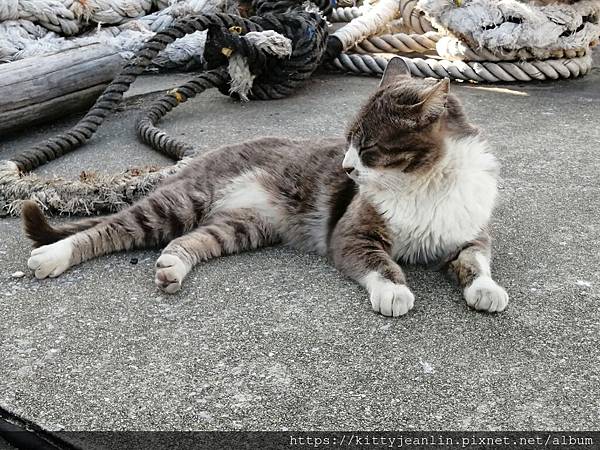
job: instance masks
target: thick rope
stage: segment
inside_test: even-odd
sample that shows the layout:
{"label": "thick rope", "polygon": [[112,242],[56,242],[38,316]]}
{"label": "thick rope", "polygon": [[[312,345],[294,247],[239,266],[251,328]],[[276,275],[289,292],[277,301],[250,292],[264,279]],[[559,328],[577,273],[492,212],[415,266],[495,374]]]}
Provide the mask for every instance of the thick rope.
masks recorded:
{"label": "thick rope", "polygon": [[122,99],[124,94],[135,80],[151,62],[155,56],[169,44],[185,35],[193,32],[207,29],[210,24],[218,24],[223,27],[238,26],[250,31],[261,31],[258,25],[246,19],[240,17],[223,14],[215,14],[184,18],[177,22],[173,26],[162,32],[158,33],[145,44],[135,57],[130,60],[123,69],[109,85],[88,112],[72,129],[35,146],[31,149],[20,154],[13,159],[21,171],[30,171],[65,154],[70,152],[87,142],[100,126],[108,115],[113,112]]}
{"label": "thick rope", "polygon": [[[399,0],[395,11],[387,8],[392,3],[378,3],[373,9],[339,29],[333,35],[339,42],[328,43],[328,55],[335,68],[350,72],[378,76],[383,73],[389,58],[394,54],[400,53],[410,68],[413,75],[421,77],[449,78],[466,81],[485,82],[506,82],[561,79],[576,77],[587,73],[591,68],[591,59],[586,48],[576,49],[556,50],[551,53],[552,59],[539,60],[527,49],[493,52],[485,48],[472,49],[463,40],[442,34],[436,30],[426,15],[416,7],[419,0]],[[377,22],[383,11],[389,16],[400,15],[404,26],[411,29],[411,33],[377,34],[377,30],[381,30]],[[412,53],[425,55],[425,58],[404,56]],[[342,53],[344,49],[350,50],[355,53]],[[365,37],[370,29],[370,35]]]}
{"label": "thick rope", "polygon": [[[518,60],[518,61],[538,59],[532,52],[526,49],[511,51],[493,52],[485,48],[473,49],[468,46],[465,42],[457,38],[450,36],[440,36],[435,48],[440,57],[451,60],[476,61],[505,61]],[[569,49],[565,50],[559,49],[553,51],[550,56],[557,59],[566,58],[575,58],[584,56],[588,51],[588,49],[582,48],[577,50]]]}
{"label": "thick rope", "polygon": [[352,49],[356,52],[362,54],[369,53],[423,53],[435,51],[437,43],[441,38],[440,34],[434,31],[423,34],[411,34],[399,33],[392,35],[371,36],[360,42]]}
{"label": "thick rope", "polygon": [[212,87],[220,87],[226,84],[228,76],[224,69],[203,73],[179,87],[168,92],[152,104],[136,122],[136,131],[140,140],[154,149],[175,160],[180,160],[187,156],[191,156],[196,150],[194,146],[171,137],[156,126],[161,119],[174,108],[199,94]]}
{"label": "thick rope", "polygon": [[155,101],[137,122],[137,132],[140,139],[144,142],[167,156],[179,161],[174,165],[161,168],[133,169],[114,175],[100,175],[84,172],[78,181],[58,179],[47,180],[32,174],[24,175],[14,161],[0,161],[0,203],[3,207],[2,214],[14,215],[19,213],[22,201],[29,198],[38,202],[49,212],[88,215],[93,213],[102,214],[114,212],[144,196],[166,177],[172,175],[187,165],[191,156],[195,150],[191,145],[175,140],[157,128],[156,123],[176,106],[212,87],[219,87],[227,82],[226,70],[222,68],[217,70],[203,73]]}
{"label": "thick rope", "polygon": [[[206,15],[190,17],[177,21],[173,26],[155,35],[128,63],[106,89],[88,113],[70,130],[44,142],[8,161],[0,161],[0,214],[18,214],[22,200],[33,197],[50,212],[86,214],[113,211],[145,194],[166,176],[173,173],[186,164],[187,156],[195,152],[194,146],[173,139],[156,127],[157,122],[176,106],[210,87],[216,87],[228,94],[229,76],[226,71],[227,57],[241,55],[252,72],[253,79],[251,98],[262,99],[281,98],[287,96],[309,77],[319,64],[325,49],[327,34],[325,23],[320,15],[295,8],[295,1],[263,2],[259,0],[254,3],[256,11],[264,15],[249,19],[223,14]],[[138,121],[136,127],[139,138],[158,151],[181,162],[174,167],[147,171],[130,171],[114,176],[92,176],[78,182],[59,180],[46,180],[24,173],[75,149],[87,141],[115,108],[131,84],[159,52],[177,39],[200,30],[208,30],[209,35],[205,52],[206,59],[218,68],[200,75],[155,101]],[[269,41],[280,46],[286,42],[278,33],[287,37],[292,43],[291,55],[284,57],[290,51],[270,46]],[[266,32],[265,37],[250,35],[246,38],[243,33]]]}
{"label": "thick rope", "polygon": [[[297,13],[284,13],[285,23],[270,14],[257,18],[253,21],[236,16],[224,14],[205,15],[181,19],[168,29],[155,35],[144,46],[111,83],[89,111],[72,129],[30,149],[12,159],[22,171],[30,171],[77,148],[89,140],[105,119],[114,109],[122,99],[124,93],[138,76],[151,62],[155,56],[169,44],[187,34],[207,29],[211,25],[223,28],[239,27],[245,31],[262,31],[260,23],[270,29],[279,29],[286,35],[295,37],[296,47],[290,59],[279,62],[256,79],[253,88],[253,97],[261,99],[282,98],[292,93],[317,67],[325,40],[324,27],[302,26],[303,19]],[[232,39],[228,44],[254,61],[260,60],[259,65],[265,65],[267,58],[241,37]]]}
{"label": "thick rope", "polygon": [[[371,36],[358,43],[352,50],[357,53],[363,54],[374,53],[427,53],[436,52],[441,58],[458,61],[497,61],[528,60],[537,59],[531,52],[525,49],[498,54],[483,48],[475,50],[468,47],[466,43],[457,38],[449,36],[444,36],[437,32],[432,31],[422,34],[410,34],[402,33]],[[574,58],[584,56],[587,52],[586,48],[577,50],[558,50],[552,53],[552,58]]]}
{"label": "thick rope", "polygon": [[424,13],[417,8],[418,0],[399,0],[399,11],[405,25],[416,33],[421,34],[432,31],[436,31],[436,30],[427,18]]}
{"label": "thick rope", "polygon": [[74,12],[67,7],[59,0],[2,0],[0,3],[0,21],[11,20],[25,20],[37,23],[47,29],[67,36],[75,34],[79,32],[81,25]]}
{"label": "thick rope", "polygon": [[[589,54],[582,57],[567,59],[537,60],[518,62],[470,62],[402,57],[415,77],[447,78],[467,81],[488,82],[496,83],[501,82],[557,80],[563,78],[573,78],[581,76],[589,72],[592,67],[592,59]],[[394,55],[382,56],[376,56],[356,54],[341,54],[333,63],[334,67],[344,71],[375,76],[380,76],[384,71],[388,61]]]}
{"label": "thick rope", "polygon": [[398,0],[380,0],[373,7],[367,10],[360,16],[353,20],[347,25],[334,32],[331,37],[337,40],[341,43],[343,51],[349,49],[357,42],[359,42],[371,35],[376,34],[386,23],[395,19],[398,14]]}
{"label": "thick rope", "polygon": [[71,181],[58,178],[54,179],[46,179],[33,174],[24,175],[12,161],[0,160],[0,215],[19,215],[23,200],[32,199],[42,206],[47,213],[58,214],[71,214],[86,215],[111,213],[117,211],[127,204],[133,203],[151,191],[165,178],[176,173],[189,163],[190,158],[184,158],[173,165],[157,168],[132,169],[116,175],[102,175],[94,173],[83,172],[80,181]]}
{"label": "thick rope", "polygon": [[329,19],[333,22],[350,22],[354,19],[359,17],[364,14],[365,8],[363,7],[338,7],[333,10]]}

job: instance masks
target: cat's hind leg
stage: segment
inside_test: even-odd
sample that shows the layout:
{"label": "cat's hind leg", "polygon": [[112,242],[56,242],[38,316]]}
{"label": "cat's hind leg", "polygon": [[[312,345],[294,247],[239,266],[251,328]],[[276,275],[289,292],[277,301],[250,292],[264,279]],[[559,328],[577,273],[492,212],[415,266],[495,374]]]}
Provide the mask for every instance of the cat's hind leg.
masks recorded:
{"label": "cat's hind leg", "polygon": [[271,223],[262,217],[253,209],[240,209],[216,214],[196,229],[170,242],[162,252],[156,263],[155,284],[166,293],[173,293],[178,291],[181,287],[183,280],[193,267],[200,262],[225,255],[275,244],[279,239]]}
{"label": "cat's hind leg", "polygon": [[463,290],[463,295],[468,306],[478,310],[490,312],[500,312],[507,308],[509,297],[505,290],[492,279],[490,266],[491,256],[491,240],[487,232],[482,232],[479,237],[466,245],[460,252],[457,257],[448,264],[449,271],[457,278],[459,284]]}
{"label": "cat's hind leg", "polygon": [[[23,212],[24,227],[27,234],[39,247],[33,250],[28,261],[28,267],[33,270],[37,278],[56,277],[71,267],[93,258],[115,252],[137,248],[147,248],[162,245],[194,228],[205,211],[206,200],[200,193],[190,194],[186,190],[169,187],[160,189],[130,207],[110,216],[85,220],[57,226],[50,226],[37,206],[29,202]],[[181,195],[182,190],[188,195]]]}

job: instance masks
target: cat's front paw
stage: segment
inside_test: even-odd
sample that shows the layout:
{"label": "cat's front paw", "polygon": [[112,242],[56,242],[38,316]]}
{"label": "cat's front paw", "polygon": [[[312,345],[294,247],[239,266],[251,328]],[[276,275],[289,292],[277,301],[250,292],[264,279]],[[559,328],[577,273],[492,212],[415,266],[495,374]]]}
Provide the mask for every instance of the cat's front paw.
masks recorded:
{"label": "cat's front paw", "polygon": [[508,295],[505,290],[494,281],[491,277],[485,276],[478,276],[464,291],[464,296],[467,304],[471,307],[478,310],[490,312],[501,312],[508,306]]}
{"label": "cat's front paw", "polygon": [[157,259],[156,265],[155,284],[163,291],[170,294],[177,292],[181,287],[182,282],[187,272],[186,266],[180,258],[174,255],[164,254]]}
{"label": "cat's front paw", "polygon": [[397,317],[406,314],[414,305],[414,295],[406,285],[397,284],[386,280],[379,283],[371,289],[370,296],[371,303],[374,311],[379,312],[383,315]]}
{"label": "cat's front paw", "polygon": [[39,247],[33,250],[27,264],[30,269],[34,271],[36,278],[41,279],[48,277],[56,277],[69,268],[73,250],[71,241],[68,239],[63,239],[52,244]]}

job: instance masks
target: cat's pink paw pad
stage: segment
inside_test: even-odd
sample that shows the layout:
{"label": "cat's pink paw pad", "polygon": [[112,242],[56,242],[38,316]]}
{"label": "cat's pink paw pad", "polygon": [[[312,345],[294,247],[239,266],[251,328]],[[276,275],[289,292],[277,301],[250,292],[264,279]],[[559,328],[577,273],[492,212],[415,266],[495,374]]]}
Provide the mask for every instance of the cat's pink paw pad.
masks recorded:
{"label": "cat's pink paw pad", "polygon": [[156,263],[155,284],[163,291],[170,294],[174,293],[180,290],[182,282],[187,272],[185,265],[181,259],[174,255],[165,254],[160,256]]}
{"label": "cat's pink paw pad", "polygon": [[487,276],[478,276],[470,286],[465,289],[464,294],[465,299],[468,306],[481,311],[494,312],[500,312],[507,308],[509,297],[505,290],[500,286],[491,278]]}
{"label": "cat's pink paw pad", "polygon": [[384,282],[371,291],[370,298],[372,304],[373,310],[379,312],[383,315],[396,317],[404,315],[414,306],[414,295],[406,285],[401,285],[390,282]]}

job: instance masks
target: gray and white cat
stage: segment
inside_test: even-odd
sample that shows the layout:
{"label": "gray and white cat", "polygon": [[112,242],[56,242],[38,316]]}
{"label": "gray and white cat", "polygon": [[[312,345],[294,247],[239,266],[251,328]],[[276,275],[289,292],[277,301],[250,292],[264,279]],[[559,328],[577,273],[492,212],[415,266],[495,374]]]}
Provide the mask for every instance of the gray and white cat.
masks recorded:
{"label": "gray and white cat", "polygon": [[36,204],[29,200],[23,204],[24,230],[36,245],[27,263],[37,278],[56,277],[70,267],[95,257],[122,250],[166,245],[156,263],[155,283],[166,293],[178,292],[185,277],[197,263],[220,256],[284,242],[301,250],[326,255],[340,271],[367,289],[373,309],[388,317],[404,315],[413,307],[414,298],[399,263],[439,263],[457,277],[469,307],[490,312],[503,311],[509,302],[506,292],[492,279],[490,270],[491,242],[486,230],[496,198],[498,163],[477,130],[468,123],[458,99],[449,92],[449,82],[411,78],[400,58],[391,61],[378,89],[364,105],[350,127],[346,138],[305,141],[277,138],[265,138],[213,150],[195,158],[183,171],[168,179],[149,196],[112,216],[88,219],[51,227]]}

